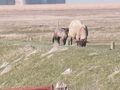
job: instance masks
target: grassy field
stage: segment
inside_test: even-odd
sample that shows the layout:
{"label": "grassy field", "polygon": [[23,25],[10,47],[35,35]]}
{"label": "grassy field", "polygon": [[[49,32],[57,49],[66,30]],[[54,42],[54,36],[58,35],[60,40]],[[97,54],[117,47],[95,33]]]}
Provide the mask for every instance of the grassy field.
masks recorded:
{"label": "grassy field", "polygon": [[[42,44],[40,44],[37,42],[31,41],[33,42],[17,41],[16,40],[10,41],[2,41],[1,39],[0,44],[0,57],[1,61],[0,64],[2,67],[3,63],[8,63],[2,68],[0,68],[1,75],[0,76],[0,87],[2,88],[9,87],[38,86],[45,85],[54,84],[59,81],[63,81],[68,84],[71,89],[74,90],[103,90],[119,90],[120,88],[119,83],[120,85],[120,56],[119,45],[118,47],[117,45],[115,50],[110,50],[108,45],[89,45],[85,48],[81,48],[76,46],[61,46],[56,48],[58,49],[53,50],[54,47],[50,44],[46,45]],[[69,68],[73,71],[68,75],[62,75],[63,72]],[[1,73],[6,70],[8,69],[8,72],[3,74]]]}
{"label": "grassy field", "polygon": [[[10,12],[11,11],[2,11],[0,14],[0,88],[16,87],[39,86],[46,85],[55,84],[59,81],[62,81],[69,85],[70,90],[120,90],[120,45],[119,47],[120,41],[120,31],[119,33],[120,25],[120,13],[118,8],[108,9],[77,9],[57,10],[34,10],[18,11],[14,10]],[[51,36],[54,29],[57,28],[58,22],[60,27],[67,27],[72,19],[79,19],[88,26],[89,30],[89,34],[88,39],[89,42],[85,48],[77,47],[75,44],[71,46],[58,46],[52,44],[51,40]],[[114,50],[110,50],[110,41],[115,41],[116,46]],[[63,72],[67,70],[70,69],[71,73],[63,76]]]}

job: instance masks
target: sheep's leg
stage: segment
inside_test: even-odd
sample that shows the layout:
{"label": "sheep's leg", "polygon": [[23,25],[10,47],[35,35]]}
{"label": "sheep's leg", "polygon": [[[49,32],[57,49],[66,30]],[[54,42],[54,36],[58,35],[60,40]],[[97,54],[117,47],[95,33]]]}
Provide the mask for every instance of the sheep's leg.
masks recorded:
{"label": "sheep's leg", "polygon": [[54,44],[55,37],[53,35],[52,41]]}
{"label": "sheep's leg", "polygon": [[53,43],[56,42],[59,44],[60,44],[60,38],[58,37],[53,36],[52,41]]}
{"label": "sheep's leg", "polygon": [[70,37],[68,37],[68,45],[70,45]]}
{"label": "sheep's leg", "polygon": [[58,36],[57,41],[60,46],[60,37],[59,38]]}
{"label": "sheep's leg", "polygon": [[73,42],[72,38],[73,37],[68,37],[68,45],[72,45],[72,40]]}
{"label": "sheep's leg", "polygon": [[73,42],[73,41],[72,37],[71,40],[71,46]]}
{"label": "sheep's leg", "polygon": [[66,43],[67,38],[63,39],[64,46]]}
{"label": "sheep's leg", "polygon": [[59,42],[60,40],[60,45],[63,45],[63,41],[61,37],[60,39]]}
{"label": "sheep's leg", "polygon": [[64,38],[60,38],[60,45],[65,45],[65,39]]}

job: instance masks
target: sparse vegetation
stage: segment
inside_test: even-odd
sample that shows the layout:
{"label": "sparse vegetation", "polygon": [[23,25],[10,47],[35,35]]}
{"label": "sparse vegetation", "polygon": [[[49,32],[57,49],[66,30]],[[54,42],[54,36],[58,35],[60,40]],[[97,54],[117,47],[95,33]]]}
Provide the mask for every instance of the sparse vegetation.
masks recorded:
{"label": "sparse vegetation", "polygon": [[[93,90],[99,89],[99,88],[103,90],[118,90],[120,81],[119,82],[120,76],[119,78],[120,70],[120,59],[119,61],[120,55],[119,46],[115,47],[118,49],[113,50],[109,50],[109,46],[107,45],[89,45],[85,48],[80,48],[76,46],[70,46],[58,47],[61,48],[67,48],[65,47],[69,48],[63,51],[59,49],[58,50],[43,57],[41,55],[49,51],[52,47],[51,45],[43,46],[45,45],[34,43],[32,44],[35,48],[38,51],[34,53],[27,57],[29,52],[26,52],[27,54],[24,52],[21,52],[19,48],[24,48],[25,43],[21,42],[21,45],[18,45],[14,47],[14,44],[18,44],[13,42],[11,46],[7,46],[7,45],[4,47],[0,46],[3,52],[0,54],[1,56],[1,60],[0,67],[4,62],[8,62],[12,67],[12,69],[7,73],[0,76],[0,87],[10,87],[31,86],[39,86],[43,85],[54,84],[58,81],[61,80],[65,82],[71,86],[69,87],[75,90],[83,89],[87,89],[91,88]],[[62,75],[62,71],[63,73],[67,68],[71,68],[73,72],[69,75]],[[5,68],[1,68],[0,71],[2,72]],[[117,71],[119,73],[114,73]],[[48,56],[53,55],[50,57]]]}
{"label": "sparse vegetation", "polygon": [[[71,90],[119,90],[120,88],[120,49],[119,43],[120,39],[119,32],[119,25],[120,21],[118,19],[120,16],[119,9],[104,9],[106,10],[101,9],[101,13],[96,9],[92,11],[87,9],[85,10],[77,10],[75,11],[69,10],[69,12],[63,11],[57,11],[51,12],[46,10],[45,13],[40,11],[35,11],[39,16],[32,17],[34,16],[33,11],[28,11],[31,15],[26,13],[23,11],[23,15],[17,11],[17,15],[9,12],[6,16],[2,17],[2,15],[0,12],[0,18],[5,20],[0,21],[0,88],[17,87],[33,86],[37,86],[53,84],[57,83],[59,81],[63,81],[68,84]],[[60,21],[60,27],[67,26],[74,17],[81,19],[88,26],[89,30],[89,34],[87,47],[83,48],[77,47],[76,45],[70,46],[64,46],[54,47],[51,41],[52,31],[56,28],[59,18],[63,18]],[[72,71],[70,74],[66,75],[61,74],[69,67]],[[115,41],[115,49],[110,50],[110,41]],[[49,17],[40,18],[45,14],[49,16]],[[9,68],[8,72],[2,72],[7,68]],[[64,14],[63,16],[57,17],[60,13]],[[92,12],[89,17],[87,12]],[[17,21],[15,16],[19,19]],[[114,16],[113,13],[117,13]],[[20,20],[21,17],[24,20]],[[106,16],[110,16],[113,18],[108,17]],[[116,24],[115,19],[117,22]]]}

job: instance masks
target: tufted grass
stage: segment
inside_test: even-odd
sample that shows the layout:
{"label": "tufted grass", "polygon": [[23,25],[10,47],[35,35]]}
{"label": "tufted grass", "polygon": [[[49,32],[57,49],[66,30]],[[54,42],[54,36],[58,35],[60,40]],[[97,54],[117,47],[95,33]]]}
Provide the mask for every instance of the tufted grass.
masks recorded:
{"label": "tufted grass", "polygon": [[[119,9],[113,9],[110,7],[112,9],[81,9],[71,10],[73,9],[67,10],[51,10],[53,11],[45,10],[33,10],[13,11],[12,13],[8,11],[4,11],[0,13],[0,71],[0,90],[2,88],[21,87],[38,86],[54,84],[55,85],[58,81],[62,81],[69,85],[70,90],[120,90],[120,46],[117,44],[120,44],[120,31],[119,33],[120,25],[120,19],[119,21],[120,16]],[[88,43],[87,47],[83,48],[77,47],[76,45],[70,46],[60,46],[56,52],[51,42],[51,38],[53,30],[57,28],[59,22],[60,27],[67,27],[72,19],[78,19],[83,21],[83,23],[87,25],[89,29]],[[110,46],[109,45],[111,41],[115,41],[116,47],[114,50],[110,50]],[[63,72],[70,68],[73,72],[68,75],[62,75]],[[4,70],[8,70],[6,74],[1,74]],[[50,53],[53,49],[54,52]]]}
{"label": "tufted grass", "polygon": [[[44,45],[44,43],[32,42],[13,41],[15,40],[11,41],[0,41],[1,45],[0,46],[0,67],[5,61],[7,62],[12,66],[12,70],[7,73],[0,76],[0,87],[2,88],[15,87],[36,86],[54,84],[59,81],[63,81],[68,84],[71,89],[72,90],[119,90],[120,88],[119,83],[120,85],[120,55],[119,46],[116,46],[116,49],[112,50],[109,49],[109,45],[89,45],[85,48],[81,48],[73,45],[74,46],[62,46],[59,48],[69,48],[66,50],[53,52],[43,57],[41,55],[47,52],[52,48],[52,43],[51,45],[50,40],[48,45]],[[24,52],[20,52],[19,48],[24,48],[25,44],[26,46],[28,44],[34,46],[37,51],[37,52],[27,57]],[[62,75],[62,72],[69,68],[73,69],[72,70],[72,73],[69,75]],[[0,68],[0,73],[1,73],[4,68]],[[19,61],[14,63],[15,59],[16,60],[19,59]],[[48,41],[45,42],[48,43]]]}

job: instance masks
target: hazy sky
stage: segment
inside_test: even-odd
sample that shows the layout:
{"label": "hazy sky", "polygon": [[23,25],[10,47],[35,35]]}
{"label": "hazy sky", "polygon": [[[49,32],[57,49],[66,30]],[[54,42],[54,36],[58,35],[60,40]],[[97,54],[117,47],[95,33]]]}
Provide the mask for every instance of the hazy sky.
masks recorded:
{"label": "hazy sky", "polygon": [[66,0],[67,3],[120,3],[120,0]]}

